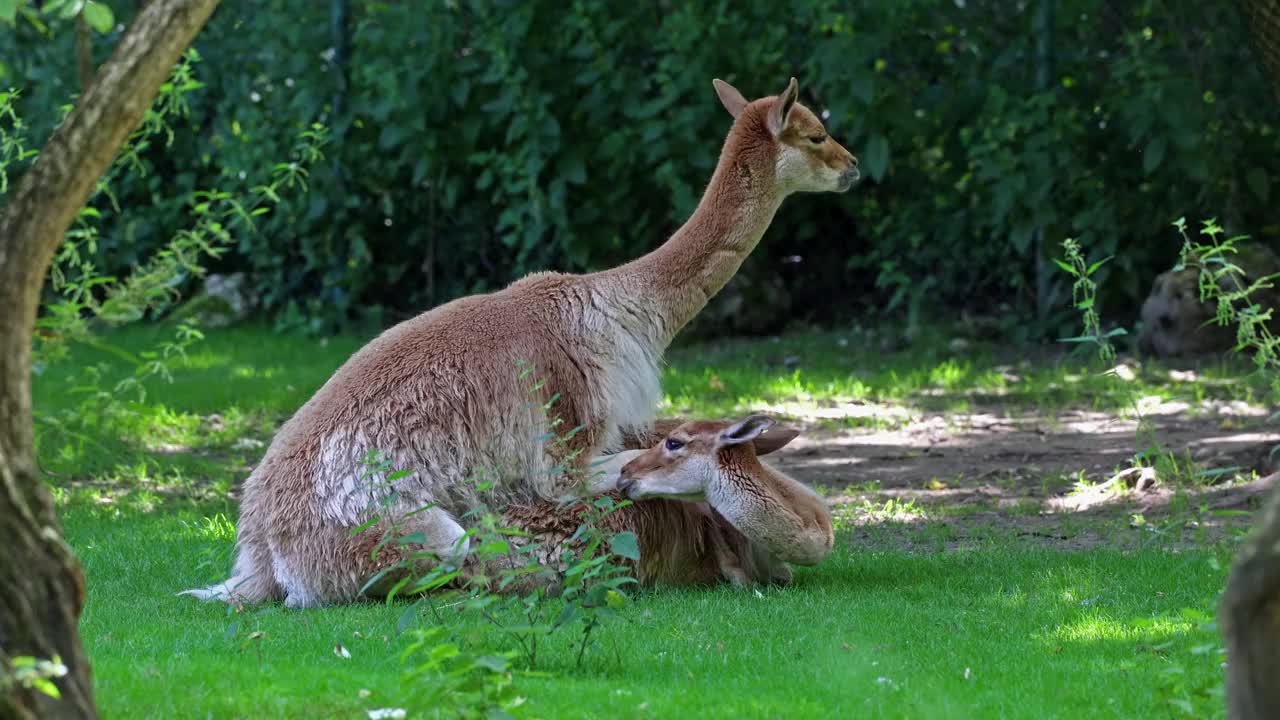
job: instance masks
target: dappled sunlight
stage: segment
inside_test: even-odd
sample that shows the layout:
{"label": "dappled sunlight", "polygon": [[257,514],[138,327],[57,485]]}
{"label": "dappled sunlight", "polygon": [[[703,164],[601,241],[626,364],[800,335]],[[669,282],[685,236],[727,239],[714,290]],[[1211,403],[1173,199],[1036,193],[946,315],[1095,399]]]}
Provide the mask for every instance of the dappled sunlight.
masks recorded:
{"label": "dappled sunlight", "polygon": [[[1187,620],[1164,617],[1150,618],[1139,618],[1123,621],[1110,617],[1099,611],[1062,624],[1040,636],[1043,640],[1076,642],[1089,641],[1160,642],[1192,632],[1199,624]],[[1081,605],[1093,599],[1087,597],[1077,599],[1071,591],[1063,592],[1063,603]]]}
{"label": "dappled sunlight", "polygon": [[1214,446],[1228,444],[1255,445],[1262,446],[1280,441],[1280,435],[1274,432],[1243,432],[1213,437],[1204,438],[1201,442],[1206,445]]}
{"label": "dappled sunlight", "polygon": [[206,370],[223,367],[232,363],[236,360],[230,352],[215,352],[210,350],[205,346],[199,346],[197,350],[188,351],[182,365],[185,369],[196,370]]}
{"label": "dappled sunlight", "polygon": [[1007,611],[1022,611],[1026,609],[1030,603],[1030,598],[1025,590],[1018,588],[1007,589],[1002,588],[987,596],[987,600],[993,605]]}
{"label": "dappled sunlight", "polygon": [[278,366],[260,367],[254,367],[246,365],[237,365],[231,368],[231,376],[238,379],[265,379],[267,380],[288,377],[286,369]]}

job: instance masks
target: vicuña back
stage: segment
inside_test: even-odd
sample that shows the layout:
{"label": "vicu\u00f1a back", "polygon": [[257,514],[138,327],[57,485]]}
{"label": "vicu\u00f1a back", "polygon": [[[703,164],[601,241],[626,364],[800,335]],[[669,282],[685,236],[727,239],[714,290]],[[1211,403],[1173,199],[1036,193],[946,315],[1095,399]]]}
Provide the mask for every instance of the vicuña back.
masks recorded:
{"label": "vicu\u00f1a back", "polygon": [[395,482],[396,502],[384,511],[404,515],[431,504],[433,509],[410,516],[410,531],[427,539],[422,549],[454,564],[468,551],[457,518],[476,503],[470,479],[483,470],[504,501],[526,501],[601,491],[614,483],[612,474],[588,488],[582,485],[598,455],[618,448],[622,431],[650,424],[659,398],[659,358],[674,336],[732,276],[763,235],[785,196],[798,191],[846,191],[858,177],[856,160],[827,134],[818,117],[798,102],[795,78],[781,94],[748,102],[731,86],[715,80],[717,94],[734,119],[714,174],[695,213],[663,246],[621,267],[586,275],[535,273],[498,292],[458,299],[393,327],[360,350],[283,426],[243,488],[236,564],[230,581],[190,594],[249,602],[282,598],[292,607],[353,600],[369,567],[367,534],[353,537],[348,533],[377,511],[378,492],[362,480],[362,460],[372,448],[385,452],[395,467],[414,471]]}

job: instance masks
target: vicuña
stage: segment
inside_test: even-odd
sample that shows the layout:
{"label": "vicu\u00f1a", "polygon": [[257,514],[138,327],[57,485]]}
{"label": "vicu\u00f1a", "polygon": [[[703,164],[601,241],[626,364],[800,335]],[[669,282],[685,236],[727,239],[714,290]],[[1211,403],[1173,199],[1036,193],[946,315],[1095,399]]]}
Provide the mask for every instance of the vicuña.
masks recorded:
{"label": "vicu\u00f1a", "polygon": [[[619,453],[602,466],[592,466],[603,454],[620,448],[624,430],[650,426],[659,400],[659,361],[672,339],[729,280],[762,237],[783,200],[793,192],[844,192],[858,179],[857,160],[828,134],[816,115],[797,101],[798,85],[793,77],[782,93],[748,102],[735,88],[719,80],[712,81],[719,98],[734,119],[710,183],[692,217],[661,247],[620,267],[583,275],[535,272],[498,292],[457,299],[390,328],[353,355],[279,431],[243,487],[234,573],[228,581],[188,593],[198,597],[250,603],[280,598],[291,608],[345,602],[358,596],[366,571],[370,533],[350,534],[374,514],[378,492],[361,482],[363,460],[371,448],[385,452],[396,467],[415,471],[396,481],[394,513],[408,518],[407,532],[427,540],[419,550],[457,564],[469,550],[458,517],[476,504],[475,473],[488,471],[501,502],[520,502],[602,492],[615,486],[618,468],[636,453]],[[520,362],[534,369],[540,381],[531,399],[528,379],[519,373]]]}

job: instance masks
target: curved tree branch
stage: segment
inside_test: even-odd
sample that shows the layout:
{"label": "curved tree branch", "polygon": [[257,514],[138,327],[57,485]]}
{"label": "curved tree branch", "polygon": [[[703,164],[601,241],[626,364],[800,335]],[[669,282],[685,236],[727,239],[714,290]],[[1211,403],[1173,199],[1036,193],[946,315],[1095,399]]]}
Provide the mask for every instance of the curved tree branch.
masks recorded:
{"label": "curved tree branch", "polygon": [[[77,626],[86,593],[80,564],[62,538],[51,497],[40,481],[34,460],[30,379],[31,344],[40,291],[51,261],[66,232],[123,143],[138,126],[172,68],[218,4],[218,0],[151,0],[139,14],[70,114],[55,131],[31,167],[17,183],[0,216],[0,547],[6,548],[0,556],[0,717],[95,717],[88,662],[80,645]],[[60,657],[69,673],[56,681],[61,700],[7,682],[15,656]]]}

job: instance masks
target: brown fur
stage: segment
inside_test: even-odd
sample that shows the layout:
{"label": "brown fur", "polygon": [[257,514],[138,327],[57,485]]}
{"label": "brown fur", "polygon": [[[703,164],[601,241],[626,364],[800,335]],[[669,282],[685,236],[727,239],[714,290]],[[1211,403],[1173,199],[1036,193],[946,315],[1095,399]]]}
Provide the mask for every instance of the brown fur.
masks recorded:
{"label": "brown fur", "polygon": [[[797,102],[794,78],[782,94],[747,102],[734,89],[717,81],[716,91],[735,118],[714,173],[696,212],[663,246],[621,267],[586,275],[535,273],[498,292],[458,299],[393,327],[360,349],[280,430],[244,487],[233,577],[225,583],[188,593],[204,598],[253,602],[283,598],[290,607],[346,602],[357,596],[364,562],[353,559],[367,543],[348,532],[378,512],[403,518],[428,541],[420,550],[456,563],[468,550],[458,519],[478,501],[472,478],[482,471],[502,504],[553,500],[569,495],[584,495],[592,461],[602,453],[619,448],[622,431],[648,426],[659,399],[658,367],[668,343],[730,278],[759,241],[785,196],[796,191],[845,191],[857,177],[856,160],[827,134],[815,115]],[[361,460],[371,448],[386,452],[395,468],[414,471],[394,483],[396,502],[379,510],[379,494],[363,479]],[[567,442],[548,442],[548,433],[565,434],[574,429]],[[520,362],[533,373],[522,378]]]}
{"label": "brown fur", "polygon": [[700,421],[685,423],[669,433],[666,439],[624,465],[619,486],[634,500],[661,497],[674,497],[705,501],[749,542],[776,560],[811,565],[821,561],[834,545],[834,534],[828,507],[813,491],[759,460],[756,444],[772,435],[770,443],[785,442],[797,436],[795,431],[782,429],[763,435],[773,422],[764,416],[752,416],[738,423]]}
{"label": "brown fur", "polygon": [[[1223,352],[1232,348],[1236,342],[1236,328],[1232,325],[1222,326],[1214,322],[1217,304],[1200,302],[1199,268],[1187,267],[1180,270],[1169,270],[1158,276],[1141,310],[1142,329],[1138,338],[1138,348],[1141,353],[1165,358]],[[1280,272],[1280,260],[1272,250],[1258,243],[1241,243],[1238,254],[1225,257],[1246,272],[1242,284],[1238,275],[1223,278],[1224,290],[1236,292],[1261,277]],[[1250,299],[1275,312],[1280,312],[1280,293],[1272,288],[1256,292]],[[1268,326],[1273,333],[1280,330],[1280,317],[1273,316]]]}
{"label": "brown fur", "polygon": [[[633,572],[642,585],[688,586],[713,585],[728,580],[736,584],[785,584],[792,578],[789,568],[742,534],[720,514],[707,505],[661,499],[636,501],[605,516],[604,526],[612,532],[630,531],[636,533],[640,550],[640,562],[633,564]],[[537,541],[556,552],[575,534],[587,507],[583,502],[564,508],[552,502],[509,506],[502,516],[505,524],[536,536]],[[798,435],[795,431],[781,429],[760,437],[742,450],[754,456],[777,451]],[[628,447],[650,447],[688,422],[676,419],[658,420],[654,432],[626,437]],[[615,500],[622,500],[621,494],[611,493]]]}

